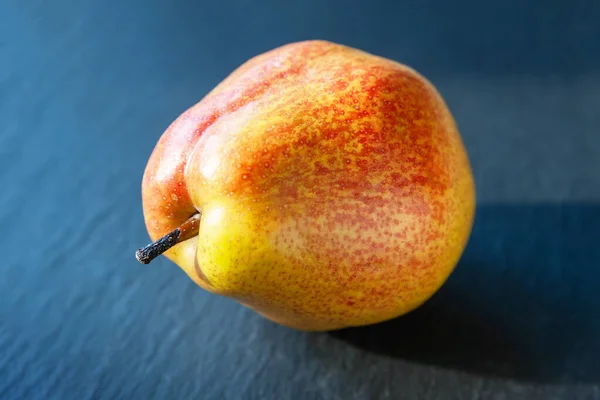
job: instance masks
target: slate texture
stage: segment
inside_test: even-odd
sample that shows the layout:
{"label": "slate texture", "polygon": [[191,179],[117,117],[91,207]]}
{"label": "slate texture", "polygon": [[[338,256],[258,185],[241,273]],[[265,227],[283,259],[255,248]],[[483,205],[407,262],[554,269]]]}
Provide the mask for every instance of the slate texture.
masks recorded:
{"label": "slate texture", "polygon": [[[221,2],[114,0],[2,0],[0,6],[0,224],[2,228],[0,274],[0,399],[521,399],[600,399],[600,192],[600,3],[591,1],[384,1],[307,0],[299,2],[230,0]],[[456,116],[473,163],[479,203],[473,235],[463,259],[446,286],[425,306],[404,318],[371,327],[308,335],[277,326],[229,300],[204,293],[164,258],[144,267],[132,255],[147,240],[140,204],[140,180],[149,153],[167,125],[246,59],[284,43],[306,39],[326,39],[358,47],[411,65],[436,83]]]}

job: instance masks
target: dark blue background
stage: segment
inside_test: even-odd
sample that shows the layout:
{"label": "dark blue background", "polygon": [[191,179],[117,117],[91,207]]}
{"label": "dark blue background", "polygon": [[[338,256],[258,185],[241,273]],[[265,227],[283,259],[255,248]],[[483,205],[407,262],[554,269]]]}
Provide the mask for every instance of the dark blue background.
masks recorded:
{"label": "dark blue background", "polygon": [[[357,399],[395,398],[600,399],[600,251],[597,247],[600,232],[600,3],[593,1],[382,1],[305,0],[297,2],[236,0],[225,1],[3,0],[0,6],[0,210],[2,260],[0,264],[0,399],[110,399],[187,398],[220,399],[298,398]],[[287,42],[307,39],[326,39],[353,46],[412,65],[436,84],[453,110],[472,159],[479,203],[473,234],[464,257],[446,286],[427,305],[403,318],[374,326],[331,333],[302,334],[273,324],[229,300],[204,293],[166,259],[143,267],[134,260],[134,250],[148,241],[141,210],[140,183],[147,158],[164,128],[246,59]]]}

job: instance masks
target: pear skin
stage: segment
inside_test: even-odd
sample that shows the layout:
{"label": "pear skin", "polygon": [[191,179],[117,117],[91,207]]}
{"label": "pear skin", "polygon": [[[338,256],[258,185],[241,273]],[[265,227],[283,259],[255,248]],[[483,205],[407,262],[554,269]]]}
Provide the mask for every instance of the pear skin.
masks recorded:
{"label": "pear skin", "polygon": [[410,67],[357,49],[325,41],[304,41],[275,48],[244,63],[195,105],[178,117],[162,135],[149,159],[142,181],[143,212],[151,240],[159,239],[202,212],[196,234],[174,244],[164,254],[202,288],[214,294],[230,297],[277,323],[299,330],[320,331],[372,324],[398,317],[420,306],[441,287],[453,271],[467,243],[472,228],[475,206],[475,188],[469,159],[456,124],[445,101],[429,81]]}

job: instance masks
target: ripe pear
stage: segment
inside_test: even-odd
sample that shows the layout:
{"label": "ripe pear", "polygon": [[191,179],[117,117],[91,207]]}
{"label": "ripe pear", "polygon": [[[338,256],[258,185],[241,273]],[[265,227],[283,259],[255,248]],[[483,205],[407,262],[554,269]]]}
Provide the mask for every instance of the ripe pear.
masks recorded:
{"label": "ripe pear", "polygon": [[182,114],[165,130],[148,160],[142,183],[143,212],[147,230],[154,243],[137,251],[138,260],[146,264],[161,253],[180,267],[198,286],[212,293],[232,298],[274,322],[297,330],[320,331],[372,324],[398,317],[422,305],[443,285],[455,267],[471,234],[475,204],[474,182],[468,156],[453,116],[437,89],[424,77],[406,65],[354,48],[326,41],[312,40],[284,45],[250,59],[230,74],[205,97]]}

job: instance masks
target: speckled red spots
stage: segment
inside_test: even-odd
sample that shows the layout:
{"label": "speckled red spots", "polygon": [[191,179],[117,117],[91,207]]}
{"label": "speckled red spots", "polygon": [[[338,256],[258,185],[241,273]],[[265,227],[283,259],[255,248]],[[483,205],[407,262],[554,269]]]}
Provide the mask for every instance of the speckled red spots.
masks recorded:
{"label": "speckled red spots", "polygon": [[[186,112],[167,130],[151,157],[144,180],[144,210],[149,230],[154,238],[170,230],[198,208],[227,203],[233,219],[251,213],[245,248],[236,248],[228,264],[219,259],[219,271],[206,277],[218,283],[212,289],[234,292],[240,300],[293,325],[316,320],[318,326],[340,326],[369,319],[374,313],[390,315],[410,308],[438,286],[462,243],[448,243],[449,232],[455,232],[453,240],[463,240],[470,204],[459,204],[460,189],[469,196],[468,164],[451,118],[440,96],[421,76],[398,64],[326,42],[307,42],[286,46],[253,59],[234,72],[199,103]],[[259,252],[272,252],[262,259]]]}

